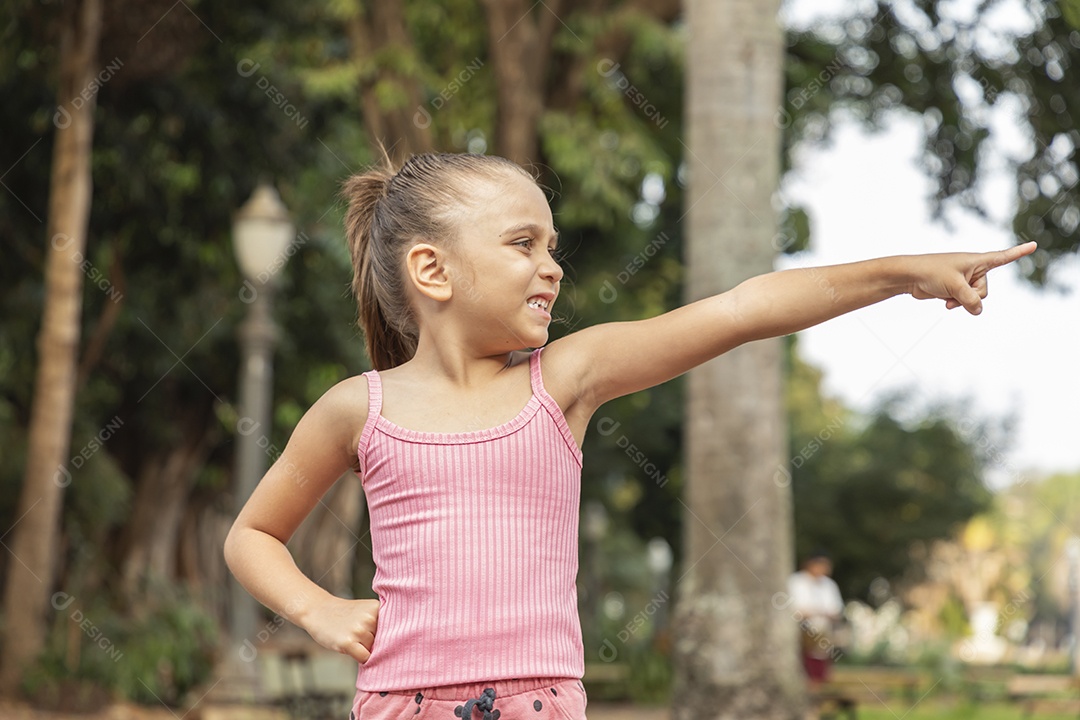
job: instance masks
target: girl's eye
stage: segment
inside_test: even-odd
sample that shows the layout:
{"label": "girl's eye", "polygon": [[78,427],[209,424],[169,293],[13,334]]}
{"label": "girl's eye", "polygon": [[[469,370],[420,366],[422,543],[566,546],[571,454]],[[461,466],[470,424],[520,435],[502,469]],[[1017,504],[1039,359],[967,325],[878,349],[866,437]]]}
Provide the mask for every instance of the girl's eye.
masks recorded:
{"label": "girl's eye", "polygon": [[522,247],[531,248],[534,241],[532,238],[523,238],[512,244],[514,244]]}

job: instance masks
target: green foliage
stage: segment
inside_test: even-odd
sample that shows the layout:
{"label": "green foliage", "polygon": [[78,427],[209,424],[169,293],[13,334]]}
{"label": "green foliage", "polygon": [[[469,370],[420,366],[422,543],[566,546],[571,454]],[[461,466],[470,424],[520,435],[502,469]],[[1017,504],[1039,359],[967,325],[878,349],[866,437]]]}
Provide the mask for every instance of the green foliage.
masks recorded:
{"label": "green foliage", "polygon": [[1080,0],[1061,0],[1061,9],[1064,19],[1074,28],[1080,30]]}
{"label": "green foliage", "polygon": [[133,624],[128,618],[117,624],[117,630],[123,637],[124,658],[119,661],[111,678],[119,692],[125,696],[144,703],[164,702],[170,705],[180,705],[186,693],[205,682],[213,672],[219,638],[216,623],[198,603],[179,595],[167,599],[161,606],[137,619]]}
{"label": "green foliage", "polygon": [[967,612],[960,599],[953,595],[949,595],[942,607],[939,619],[947,637],[952,638],[966,637],[970,635],[970,629]]}
{"label": "green foliage", "polygon": [[[801,140],[820,141],[838,117],[854,117],[875,128],[896,111],[913,113],[922,118],[926,131],[923,167],[937,184],[933,199],[937,214],[945,220],[947,206],[961,207],[1001,220],[999,209],[988,207],[979,182],[986,170],[1001,159],[988,152],[990,110],[1005,108],[1020,121],[1031,142],[1015,156],[1004,158],[1009,172],[1014,175],[1019,206],[1008,220],[1019,242],[1037,240],[1040,249],[1020,267],[1034,282],[1045,282],[1051,260],[1077,250],[1080,224],[1080,191],[1077,148],[1080,143],[1080,85],[1067,79],[1080,61],[1080,32],[1076,0],[1029,1],[1020,3],[1034,30],[989,29],[998,3],[978,3],[973,20],[958,20],[955,11],[940,11],[949,2],[930,0],[908,3],[879,0],[867,10],[789,34],[785,105],[778,118],[789,130],[785,138],[788,148]],[[1001,50],[988,50],[974,41],[985,34],[1000,38]]]}
{"label": "green foliage", "polygon": [[995,599],[1013,615],[1052,626],[1064,626],[1068,624],[1071,605],[1067,590],[1067,563],[1063,562],[1067,552],[1067,544],[1080,525],[1080,474],[1055,474],[1039,479],[1026,479],[1013,485],[1001,493],[993,510],[984,517],[993,546],[1005,552],[1008,559],[1008,571]]}
{"label": "green foliage", "polygon": [[[140,477],[195,429],[210,429],[208,459],[195,484],[204,505],[226,504],[231,471],[242,281],[231,253],[230,219],[260,178],[274,181],[295,218],[300,243],[281,272],[275,312],[282,331],[275,359],[275,406],[270,441],[280,449],[300,416],[330,385],[367,367],[348,289],[352,271],[342,238],[339,181],[375,158],[358,110],[362,81],[374,80],[370,98],[409,111],[400,78],[418,79],[437,148],[458,151],[495,136],[497,110],[482,3],[471,0],[405,2],[406,21],[416,45],[361,59],[350,48],[347,23],[365,6],[350,0],[198,6],[199,23],[169,25],[188,13],[172,12],[143,44],[107,32],[102,58],[122,57],[124,64],[99,91],[93,155],[94,195],[86,257],[105,283],[85,283],[82,357],[86,362],[72,444],[76,454],[117,416],[124,424],[73,473],[64,503],[66,584],[107,588],[123,548],[123,525]],[[553,67],[573,79],[581,94],[554,92],[540,122],[541,180],[554,191],[553,211],[569,256],[555,337],[586,325],[654,316],[681,303],[683,184],[681,179],[684,28],[628,11],[603,12],[579,4],[565,13],[555,35]],[[888,409],[863,419],[821,396],[812,367],[792,366],[793,452],[820,445],[794,474],[800,545],[831,543],[851,593],[862,594],[870,576],[903,574],[908,545],[939,533],[983,502],[976,465],[946,421],[901,424]],[[0,271],[0,446],[0,518],[10,527],[22,470],[42,297],[44,257],[57,45],[40,4],[19,1],[0,33],[0,66],[5,142],[0,149],[6,192],[0,192],[0,227],[8,259]],[[791,35],[787,72],[786,139],[822,137],[838,103],[873,122],[892,108],[908,106],[934,121],[931,145],[949,193],[970,187],[984,132],[949,87],[959,61],[946,50],[910,55],[902,24],[883,5],[880,24],[846,27],[841,42],[813,32]],[[629,610],[645,606],[651,590],[642,571],[641,538],[664,537],[680,557],[682,381],[677,381],[607,404],[586,437],[582,500],[603,502],[613,525],[607,588],[624,593]],[[106,665],[101,652],[84,653],[75,665],[57,647],[46,673],[92,679],[131,696],[176,701],[204,672],[211,627],[194,600],[148,601],[147,615],[125,620],[105,598],[88,611],[125,656]],[[1034,112],[1064,102],[1074,118],[1074,87],[1025,74],[1050,66],[1053,42],[1070,59],[1076,45],[1048,9],[1042,31],[1024,40],[1020,59],[1006,67],[978,59],[975,69],[988,88],[1041,98],[1030,114],[1041,155],[1065,128],[1065,114]],[[1045,221],[1067,231],[1073,189],[1039,185],[1023,213],[1049,212]],[[786,208],[776,248],[791,252],[805,248],[810,232],[805,211]],[[617,72],[600,71],[599,39],[616,30],[630,43]],[[633,685],[647,695],[662,684],[652,651],[643,649]],[[662,180],[664,198],[647,204],[642,192],[647,177]],[[1067,181],[1067,159],[1027,173],[1035,180],[1052,171]],[[87,345],[100,332],[101,355],[87,359]],[[1072,246],[1065,242],[1047,249],[1055,255]]]}
{"label": "green foliage", "polygon": [[[929,699],[925,702],[920,702],[909,708],[905,705],[904,720],[1021,720],[1029,716],[1021,703],[1009,703],[975,704],[967,702],[958,702],[954,699],[945,698],[937,701]],[[859,708],[859,718],[866,720],[895,720],[897,714],[896,709],[885,703],[869,703]],[[1041,712],[1038,717],[1044,720],[1069,720],[1074,715],[1065,713]]]}
{"label": "green foliage", "polygon": [[673,679],[673,666],[671,657],[658,651],[655,645],[632,646],[628,654],[629,672],[626,689],[629,699],[638,705],[664,705],[669,704]]}
{"label": "green foliage", "polygon": [[211,676],[219,639],[216,623],[193,597],[173,589],[156,592],[133,617],[110,606],[102,599],[89,599],[84,606],[81,595],[62,593],[52,598],[56,611],[51,641],[41,662],[26,677],[26,689],[31,697],[48,698],[61,689],[75,688],[87,695],[86,704],[101,695],[90,688],[98,688],[112,695],[154,705],[164,702],[172,707],[181,704],[186,693],[201,685]]}
{"label": "green foliage", "polygon": [[791,428],[792,487],[794,499],[797,556],[802,557],[817,547],[827,548],[834,557],[835,576],[845,598],[868,598],[871,583],[879,576],[895,583],[919,569],[911,553],[917,545],[950,536],[963,522],[989,507],[991,495],[981,481],[982,464],[977,449],[951,418],[931,416],[909,423],[898,419],[899,401],[884,405],[868,417],[859,416],[820,396],[820,375],[791,353],[788,399]]}

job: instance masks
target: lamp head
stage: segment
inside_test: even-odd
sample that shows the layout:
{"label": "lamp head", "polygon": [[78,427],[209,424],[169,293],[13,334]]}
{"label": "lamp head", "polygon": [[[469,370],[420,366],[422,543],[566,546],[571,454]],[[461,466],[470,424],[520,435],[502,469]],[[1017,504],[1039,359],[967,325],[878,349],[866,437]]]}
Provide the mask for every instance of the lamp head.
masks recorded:
{"label": "lamp head", "polygon": [[251,197],[236,214],[233,225],[234,250],[242,272],[248,280],[262,284],[269,282],[283,265],[287,257],[286,253],[295,236],[295,230],[288,213],[275,189],[264,182],[257,187]]}

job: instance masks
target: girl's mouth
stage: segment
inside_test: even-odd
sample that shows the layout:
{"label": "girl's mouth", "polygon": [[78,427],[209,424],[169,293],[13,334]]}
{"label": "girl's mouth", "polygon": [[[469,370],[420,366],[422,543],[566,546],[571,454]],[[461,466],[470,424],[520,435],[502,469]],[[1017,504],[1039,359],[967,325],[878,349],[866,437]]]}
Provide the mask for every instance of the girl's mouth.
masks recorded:
{"label": "girl's mouth", "polygon": [[548,319],[552,318],[549,312],[548,313],[549,302],[546,298],[535,296],[527,300],[526,304],[531,308],[543,314]]}

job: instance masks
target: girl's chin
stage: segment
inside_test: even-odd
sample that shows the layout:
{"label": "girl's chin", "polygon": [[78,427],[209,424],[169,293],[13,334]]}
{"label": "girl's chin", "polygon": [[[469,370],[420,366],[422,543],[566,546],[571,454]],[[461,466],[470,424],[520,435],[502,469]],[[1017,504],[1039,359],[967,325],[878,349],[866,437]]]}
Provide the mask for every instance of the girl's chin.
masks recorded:
{"label": "girl's chin", "polygon": [[527,348],[537,348],[547,344],[549,333],[546,327],[541,329],[534,329],[527,333],[523,334],[520,338],[519,342],[523,342]]}

